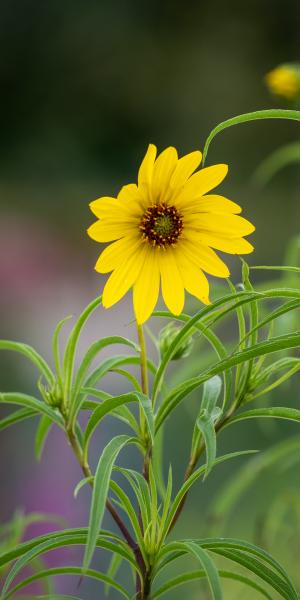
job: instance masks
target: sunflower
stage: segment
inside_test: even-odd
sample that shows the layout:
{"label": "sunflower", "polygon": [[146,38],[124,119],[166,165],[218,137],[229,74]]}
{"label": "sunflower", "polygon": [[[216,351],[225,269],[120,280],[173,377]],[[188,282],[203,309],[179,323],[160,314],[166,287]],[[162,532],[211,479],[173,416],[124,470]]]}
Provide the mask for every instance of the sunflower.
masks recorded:
{"label": "sunflower", "polygon": [[183,311],[186,290],[205,304],[209,304],[209,284],[205,273],[224,278],[229,277],[229,269],[213,249],[232,254],[246,254],[252,252],[253,246],[242,237],[251,233],[256,229],[251,223],[240,216],[241,208],[233,202],[219,195],[207,193],[220,184],[227,174],[228,167],[222,163],[196,171],[202,160],[201,151],[195,151],[179,159],[175,147],[168,147],[157,157],[157,148],[151,143],[138,171],[138,184],[124,185],[116,198],[102,197],[90,203],[90,208],[98,219],[88,230],[88,236],[100,243],[112,242],[102,252],[95,266],[96,271],[100,273],[112,272],[105,285],[102,298],[103,306],[107,308],[115,304],[132,288],[134,310],[137,322],[141,324],[149,318],[155,307],[161,286],[162,296],[169,310],[177,316]]}

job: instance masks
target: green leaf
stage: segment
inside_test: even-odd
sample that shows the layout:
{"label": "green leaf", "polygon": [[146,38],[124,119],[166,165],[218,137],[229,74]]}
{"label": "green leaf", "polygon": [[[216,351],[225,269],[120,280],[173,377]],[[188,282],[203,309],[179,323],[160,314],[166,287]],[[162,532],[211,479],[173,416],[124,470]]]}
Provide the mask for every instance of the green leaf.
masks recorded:
{"label": "green leaf", "polygon": [[[135,417],[126,404],[120,404],[122,405],[114,409],[111,413],[113,416],[121,420],[129,426],[138,436],[140,432],[139,425]],[[84,396],[85,397],[89,396],[97,398],[101,400],[107,400],[112,398],[112,395],[97,389],[93,388],[82,388],[81,391]],[[81,405],[81,410],[92,410],[93,413],[98,407],[99,403],[89,400],[84,400]]]}
{"label": "green leaf", "polygon": [[79,492],[85,485],[93,482],[94,480],[94,476],[91,475],[91,476],[81,479],[76,486],[73,493],[75,500],[77,497]]}
{"label": "green leaf", "polygon": [[[244,541],[234,539],[222,538],[207,538],[199,540],[187,540],[188,542],[192,541],[196,544],[199,544],[202,548],[223,556],[240,564],[257,575],[277,591],[287,600],[297,600],[297,594],[291,581],[282,566],[266,551],[254,545]],[[162,548],[160,555],[160,560],[165,555],[174,552],[176,558],[181,555],[180,550],[182,542],[173,542]]]}
{"label": "green leaf", "polygon": [[13,588],[9,593],[2,597],[5,600],[6,600],[18,591],[34,582],[49,576],[64,575],[84,575],[105,583],[112,587],[121,593],[127,600],[131,600],[130,594],[125,589],[125,588],[107,575],[93,569],[87,569],[83,574],[82,568],[74,566],[68,566],[64,567],[59,567],[49,568],[43,571],[41,571],[27,578]]}
{"label": "green leaf", "polygon": [[162,498],[164,498],[166,494],[166,487],[164,479],[163,468],[164,464],[163,463],[163,455],[164,435],[164,431],[162,427],[155,437],[155,446],[152,452],[152,464],[157,484],[157,488],[159,493]]}
{"label": "green leaf", "polygon": [[115,410],[119,407],[132,402],[139,402],[143,410],[146,420],[148,426],[148,430],[153,444],[154,436],[154,418],[150,399],[144,394],[136,392],[133,392],[105,400],[102,404],[98,406],[92,414],[89,420],[85,431],[83,443],[84,455],[86,458],[88,454],[90,440],[92,435],[99,424],[105,416]]}
{"label": "green leaf", "polygon": [[78,413],[80,409],[81,397],[79,394],[82,385],[87,372],[92,362],[99,352],[106,347],[112,345],[124,345],[133,349],[137,351],[137,345],[132,341],[120,336],[108,336],[110,337],[103,338],[93,343],[88,350],[85,355],[78,369],[77,374],[75,379],[74,388],[72,392],[73,402],[71,414],[75,417]]}
{"label": "green leaf", "polygon": [[297,595],[295,595],[295,590],[291,591],[290,587],[271,569],[255,557],[249,556],[244,552],[237,550],[218,549],[213,551],[241,565],[252,572],[274,588],[281,596],[287,600],[297,600]]}
{"label": "green leaf", "polygon": [[[165,593],[173,589],[176,590],[179,586],[189,582],[194,581],[200,579],[206,578],[206,572],[203,570],[193,571],[184,573],[180,575],[169,580],[158,589],[154,591],[151,596],[151,600],[155,600]],[[227,579],[231,579],[240,583],[242,583],[260,593],[269,600],[272,600],[272,598],[267,592],[267,591],[254,581],[243,575],[230,571],[222,570],[218,570],[219,577]]]}
{"label": "green leaf", "polygon": [[[102,364],[95,369],[87,378],[84,384],[84,387],[92,387],[101,380],[104,376],[115,368],[126,365],[140,365],[140,356],[134,356],[120,355],[110,358],[109,358],[102,362]],[[156,374],[156,368],[153,362],[148,359],[147,364],[149,370],[152,374]]]}
{"label": "green leaf", "polygon": [[101,454],[95,474],[90,513],[88,534],[83,563],[84,571],[88,568],[91,562],[96,545],[98,534],[104,514],[109,487],[111,474],[114,463],[119,453],[125,445],[132,443],[136,443],[135,439],[125,435],[121,435],[114,438],[109,442]]}
{"label": "green leaf", "polygon": [[291,272],[300,273],[300,269],[299,267],[291,266],[284,266],[280,265],[278,266],[274,266],[266,265],[268,266],[262,265],[264,266],[259,265],[259,266],[256,265],[249,267],[253,270],[270,270]]}
{"label": "green leaf", "polygon": [[166,492],[163,499],[163,510],[160,522],[160,529],[158,541],[158,546],[159,548],[162,542],[163,542],[163,538],[164,530],[168,514],[170,509],[172,492],[173,483],[172,472],[172,468],[170,464],[168,476],[168,481],[167,485]]}
{"label": "green leaf", "polygon": [[248,419],[257,418],[276,418],[289,420],[293,421],[300,422],[300,410],[292,408],[284,407],[267,407],[265,408],[260,408],[247,411],[241,413],[236,415],[224,424],[224,428],[234,423]]}
{"label": "green leaf", "polygon": [[[8,564],[13,560],[18,559],[14,564],[7,577],[2,590],[2,595],[6,594],[9,587],[19,572],[34,559],[53,549],[65,547],[72,545],[86,545],[88,534],[87,528],[77,528],[79,529],[66,530],[61,532],[57,531],[38,537],[23,543],[8,551],[0,554],[0,567]],[[105,532],[97,532],[96,547],[105,549],[118,554],[125,560],[129,562],[138,572],[139,568],[132,553],[124,542],[114,534]]]}
{"label": "green leaf", "polygon": [[207,155],[208,150],[211,143],[215,136],[227,128],[232,126],[237,125],[248,122],[253,121],[265,119],[284,119],[291,120],[300,121],[300,112],[295,110],[271,109],[266,110],[255,111],[243,114],[229,119],[222,122],[213,129],[209,135],[205,143],[203,153],[203,158],[202,162],[203,166],[204,166]]}
{"label": "green leaf", "polygon": [[35,438],[35,455],[38,461],[40,461],[46,440],[52,426],[53,422],[51,418],[44,414],[40,419]]}
{"label": "green leaf", "polygon": [[64,355],[63,363],[64,381],[64,397],[68,402],[71,389],[73,376],[74,364],[76,350],[78,341],[82,330],[87,320],[91,314],[101,303],[103,297],[99,297],[92,301],[84,310],[79,317],[73,329],[72,330],[67,343]]}
{"label": "green leaf", "polygon": [[58,379],[61,385],[62,383],[62,375],[60,355],[59,340],[59,335],[61,330],[63,326],[68,320],[72,318],[71,314],[60,321],[59,321],[55,328],[52,339],[52,349],[54,360],[55,367]]}
{"label": "green leaf", "polygon": [[300,300],[293,300],[288,302],[287,302],[281,306],[270,313],[262,320],[257,323],[254,328],[250,329],[243,339],[241,339],[240,345],[249,338],[252,334],[276,319],[285,314],[300,307]]}
{"label": "green leaf", "polygon": [[218,571],[213,561],[207,552],[200,546],[191,541],[183,542],[183,547],[190,553],[199,561],[205,572],[207,577],[213,600],[222,600],[223,596]]}
{"label": "green leaf", "polygon": [[186,396],[203,383],[215,375],[220,374],[224,371],[234,366],[259,356],[265,355],[286,349],[300,347],[300,332],[278,336],[266,341],[260,342],[251,347],[236,353],[226,359],[219,362],[215,365],[207,370],[199,376],[191,379],[176,387],[165,399],[164,403],[158,410],[156,418],[156,429],[157,431],[166,418]]}
{"label": "green leaf", "polygon": [[[113,579],[115,579],[115,578],[120,567],[122,563],[122,558],[118,555],[112,555],[112,556],[107,572],[107,576]],[[106,596],[108,595],[111,587],[109,583],[107,581],[104,586],[104,592]]]}
{"label": "green leaf", "polygon": [[204,440],[206,452],[206,467],[205,472],[204,479],[208,476],[214,464],[216,456],[216,440],[215,423],[216,419],[220,416],[221,412],[219,408],[214,408],[210,414],[208,409],[203,409],[200,413],[197,419],[196,424],[202,435]]}
{"label": "green leaf", "polygon": [[36,415],[38,411],[24,408],[26,409],[20,409],[16,411],[4,418],[0,420],[0,431],[5,429],[10,426],[21,421]]}
{"label": "green leaf", "polygon": [[0,393],[0,403],[11,404],[16,404],[21,405],[38,413],[42,413],[49,417],[50,419],[61,427],[63,427],[63,422],[62,418],[59,413],[43,402],[42,402],[34,397],[16,392],[11,392],[9,393]]}
{"label": "green leaf", "polygon": [[151,501],[149,488],[146,482],[144,477],[136,471],[132,469],[127,469],[119,467],[114,467],[114,470],[121,473],[127,480],[130,484],[135,495],[137,499],[138,505],[141,513],[141,517],[143,525],[143,530],[146,531],[148,527],[151,520]]}
{"label": "green leaf", "polygon": [[22,343],[4,340],[0,340],[0,350],[7,350],[17,352],[25,356],[37,367],[40,372],[45,378],[50,385],[54,383],[55,378],[50,368],[46,362],[43,358],[35,349],[28,345]]}
{"label": "green leaf", "polygon": [[144,543],[142,534],[137,513],[133,506],[131,501],[123,490],[115,481],[111,480],[110,483],[110,487],[119,500],[121,508],[125,511],[129,519],[142,553],[145,558],[144,549]]}

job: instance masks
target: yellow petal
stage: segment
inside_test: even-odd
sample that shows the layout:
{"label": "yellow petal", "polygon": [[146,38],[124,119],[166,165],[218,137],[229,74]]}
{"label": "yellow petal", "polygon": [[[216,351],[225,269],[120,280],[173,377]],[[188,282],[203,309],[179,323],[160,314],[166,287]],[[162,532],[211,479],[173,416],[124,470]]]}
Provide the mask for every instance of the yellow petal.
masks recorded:
{"label": "yellow petal", "polygon": [[170,185],[173,189],[182,187],[195,170],[197,169],[200,164],[202,159],[202,155],[200,151],[195,151],[188,154],[179,159],[176,167],[170,181]]}
{"label": "yellow petal", "polygon": [[108,308],[120,300],[134,284],[139,275],[144,263],[146,246],[144,243],[143,246],[139,249],[127,260],[111,274],[104,288],[103,293],[102,302],[104,307]]}
{"label": "yellow petal", "polygon": [[133,287],[133,298],[134,310],[136,317],[137,323],[140,324],[144,323],[151,315],[154,309],[158,299],[160,283],[160,275],[158,257],[159,251],[148,246],[146,255],[143,267]]}
{"label": "yellow petal", "polygon": [[184,304],[184,288],[181,276],[175,259],[173,249],[169,247],[168,249],[159,251],[159,264],[161,276],[162,290],[162,294],[166,305],[173,314],[178,315],[182,312]]}
{"label": "yellow petal", "polygon": [[193,241],[185,239],[180,241],[180,245],[182,248],[182,253],[196,265],[209,274],[219,277],[228,277],[230,273],[227,266],[212,249],[199,243],[198,239],[193,240]]}
{"label": "yellow petal", "polygon": [[176,199],[176,206],[179,208],[187,202],[190,202],[191,199],[198,199],[205,194],[220,184],[224,179],[228,171],[228,166],[224,164],[213,165],[202,169],[190,177],[183,190]]}
{"label": "yellow petal", "polygon": [[179,248],[176,254],[176,258],[179,268],[184,286],[187,291],[191,294],[196,297],[205,304],[210,304],[209,295],[209,284],[207,279],[203,272],[192,262],[189,260]]}
{"label": "yellow petal", "polygon": [[127,224],[121,223],[107,222],[100,220],[102,221],[97,221],[90,226],[87,231],[88,235],[94,240],[98,242],[107,242],[119,239],[128,235],[134,235],[138,228],[134,225]]}
{"label": "yellow petal", "polygon": [[148,184],[151,182],[153,171],[157,150],[156,146],[152,144],[149,144],[147,151],[143,160],[140,166],[138,176],[138,185]]}
{"label": "yellow petal", "polygon": [[117,223],[122,222],[136,222],[142,212],[140,208],[140,210],[128,209],[126,211],[126,206],[119,201],[118,199],[106,197],[104,197],[93,201],[90,205],[91,210],[97,217],[102,219],[104,218],[109,221],[113,221]]}
{"label": "yellow petal", "polygon": [[170,182],[170,178],[178,162],[178,157],[176,149],[172,147],[168,147],[160,154],[155,162],[153,173],[152,185],[153,195],[153,200],[164,201],[166,193],[168,187]]}
{"label": "yellow petal", "polygon": [[241,207],[237,204],[230,200],[222,196],[218,195],[206,195],[198,199],[191,199],[190,202],[187,202],[182,209],[184,214],[191,213],[205,212],[222,213],[228,213],[237,214],[241,213]]}
{"label": "yellow petal", "polygon": [[141,238],[127,237],[116,241],[111,244],[104,249],[97,261],[95,266],[95,270],[100,273],[106,273],[111,271],[123,265],[130,257],[136,250],[137,248],[143,244]]}
{"label": "yellow petal", "polygon": [[101,197],[97,199],[90,202],[89,206],[91,210],[98,218],[103,215],[101,213],[102,208],[113,207],[113,210],[115,207],[117,202],[116,198],[112,197]]}
{"label": "yellow petal", "polygon": [[248,254],[252,252],[254,248],[246,239],[242,238],[227,238],[215,235],[208,233],[200,233],[199,236],[199,242],[226,253],[233,254]]}
{"label": "yellow petal", "polygon": [[128,184],[123,186],[120,191],[118,195],[118,199],[121,203],[124,209],[132,214],[141,214],[146,206],[143,196],[138,188],[137,184]]}
{"label": "yellow petal", "polygon": [[189,216],[186,221],[188,224],[187,230],[190,228],[196,231],[204,231],[211,232],[214,234],[218,233],[226,237],[232,237],[236,238],[251,234],[256,228],[247,220],[237,215],[229,214],[212,214],[204,213],[195,215],[191,219]]}

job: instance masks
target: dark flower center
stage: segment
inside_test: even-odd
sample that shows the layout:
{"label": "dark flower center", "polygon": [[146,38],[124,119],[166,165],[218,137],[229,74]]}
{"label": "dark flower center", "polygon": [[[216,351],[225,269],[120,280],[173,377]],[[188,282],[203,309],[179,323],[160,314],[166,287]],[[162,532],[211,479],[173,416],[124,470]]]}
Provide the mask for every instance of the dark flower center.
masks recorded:
{"label": "dark flower center", "polygon": [[164,247],[175,244],[183,229],[183,222],[182,218],[175,207],[161,203],[161,204],[150,206],[142,217],[140,224],[140,229],[144,238],[148,240],[153,246],[157,246]]}

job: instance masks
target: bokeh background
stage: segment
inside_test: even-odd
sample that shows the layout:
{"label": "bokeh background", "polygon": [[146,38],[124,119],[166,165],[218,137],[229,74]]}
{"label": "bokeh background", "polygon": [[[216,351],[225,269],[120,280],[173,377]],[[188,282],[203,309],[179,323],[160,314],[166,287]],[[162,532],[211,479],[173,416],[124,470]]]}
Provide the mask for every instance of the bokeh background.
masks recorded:
{"label": "bokeh background", "polygon": [[[271,97],[263,81],[264,74],[278,63],[299,60],[300,8],[298,0],[254,0],[250,2],[155,0],[74,0],[70,1],[0,0],[0,310],[0,337],[25,341],[51,359],[51,334],[57,321],[69,314],[76,314],[101,291],[105,279],[92,270],[100,248],[85,235],[92,219],[87,203],[100,195],[115,195],[122,184],[135,180],[138,166],[149,141],[161,148],[174,144],[181,154],[202,147],[211,127],[231,116],[263,108],[288,107],[282,100]],[[257,225],[253,238],[257,252],[249,258],[252,264],[277,264],[282,262],[289,239],[300,233],[299,166],[288,167],[263,189],[254,185],[252,176],[261,161],[277,147],[300,138],[300,126],[295,122],[267,121],[229,129],[212,143],[207,163],[226,162],[231,168],[222,192],[243,206],[245,215]],[[18,508],[27,512],[39,510],[63,515],[71,526],[87,524],[89,490],[84,490],[75,502],[72,491],[81,474],[60,432],[51,432],[40,464],[34,459],[34,434],[36,423],[32,420],[0,434],[0,520],[6,523]],[[300,581],[293,555],[300,540],[300,506],[296,467],[285,474],[270,470],[242,497],[226,530],[226,535],[251,539],[268,546],[261,533],[271,503],[279,494],[288,515],[283,527],[292,532],[288,542],[269,548]],[[200,535],[210,529],[207,514],[219,490],[241,465],[242,461],[217,470],[191,494],[186,514],[178,526],[177,535]],[[278,441],[300,433],[296,426],[285,425],[266,427],[253,423],[234,428],[222,438],[220,449],[266,448]],[[133,336],[131,303],[129,296],[108,313],[98,312],[82,337],[82,351],[94,337],[114,333]],[[182,407],[167,428],[167,462],[173,459],[179,483],[188,456],[191,427],[191,410]],[[36,392],[36,373],[21,357],[1,352],[0,389]],[[95,457],[117,427],[110,420],[94,444]],[[98,584],[84,583],[80,592],[85,600],[101,592]],[[297,388],[288,387],[280,403],[297,402]],[[59,590],[76,593],[77,581],[59,580]],[[241,276],[238,258],[231,260],[232,279],[236,284]],[[106,384],[109,391],[121,390],[121,382],[112,378]],[[227,588],[228,599],[240,597],[239,587]],[[82,554],[79,550],[67,555],[67,561],[79,562]],[[46,524],[31,527],[27,535],[48,530]],[[197,586],[190,586],[190,598],[198,598]],[[225,340],[233,337],[230,326],[222,332]],[[196,304],[187,301],[186,310],[194,311]],[[206,361],[199,348],[199,361]]]}

